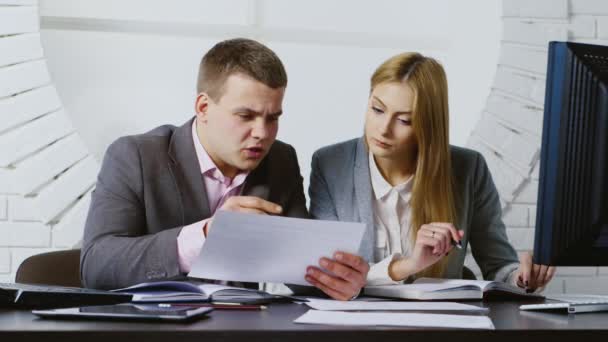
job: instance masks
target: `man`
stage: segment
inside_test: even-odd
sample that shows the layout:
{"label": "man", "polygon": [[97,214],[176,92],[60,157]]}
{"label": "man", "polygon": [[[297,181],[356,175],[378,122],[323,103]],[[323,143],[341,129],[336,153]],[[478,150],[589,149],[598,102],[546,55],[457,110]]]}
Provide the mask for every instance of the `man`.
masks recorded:
{"label": "man", "polygon": [[[234,39],[217,43],[203,58],[200,65],[195,106],[196,116],[180,127],[161,126],[145,134],[123,137],[111,144],[106,153],[92,200],[85,228],[81,258],[81,279],[86,287],[108,289],[181,276],[188,273],[213,225],[213,215],[218,210],[224,210],[295,217],[308,217],[296,153],[290,145],[275,140],[288,76],[279,58],[265,46],[249,39]],[[319,264],[336,276],[331,276],[312,266],[305,270],[308,280],[331,297],[344,300],[354,297],[364,284],[369,267],[359,256],[338,252],[333,260],[321,259]]]}

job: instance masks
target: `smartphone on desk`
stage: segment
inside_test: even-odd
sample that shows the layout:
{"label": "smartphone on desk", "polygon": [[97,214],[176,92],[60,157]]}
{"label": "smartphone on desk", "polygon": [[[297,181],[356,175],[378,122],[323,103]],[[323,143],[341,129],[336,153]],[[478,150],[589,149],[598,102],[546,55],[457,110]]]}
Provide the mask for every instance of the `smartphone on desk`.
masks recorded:
{"label": "smartphone on desk", "polygon": [[179,322],[187,322],[204,317],[214,308],[204,307],[197,308],[171,307],[160,307],[157,305],[147,305],[131,304],[126,304],[80,307],[59,309],[39,310],[33,310],[32,313],[42,318],[65,319],[84,319],[107,320],[118,320],[125,321],[129,320],[140,321],[156,321]]}

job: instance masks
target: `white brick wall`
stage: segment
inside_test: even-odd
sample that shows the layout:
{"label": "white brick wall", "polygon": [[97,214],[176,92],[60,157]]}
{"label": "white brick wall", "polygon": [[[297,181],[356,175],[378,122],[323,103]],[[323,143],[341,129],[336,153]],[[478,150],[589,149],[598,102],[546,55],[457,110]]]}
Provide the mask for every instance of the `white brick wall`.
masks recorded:
{"label": "white brick wall", "polygon": [[511,205],[503,211],[503,221],[507,227],[529,227],[529,210],[528,206],[524,205],[516,204]]}
{"label": "white brick wall", "polygon": [[581,294],[587,294],[606,295],[608,287],[608,277],[604,276],[600,276],[596,277],[573,277],[565,278],[565,289],[564,289],[566,293]]}
{"label": "white brick wall", "polygon": [[[516,0],[503,0],[503,39],[494,84],[481,119],[467,145],[479,150],[486,156],[502,200],[506,202],[503,218],[505,222],[509,239],[517,250],[527,250],[533,247],[539,172],[538,153],[531,160],[529,151],[539,150],[542,127],[542,112],[547,55],[547,41],[552,40],[566,40],[608,45],[608,1],[582,0],[544,0],[538,1]],[[558,267],[556,278],[546,289],[546,293],[587,293],[608,294],[608,267]],[[528,140],[529,147],[521,150],[521,140],[515,139],[519,131],[535,138]],[[504,172],[504,165],[514,165],[520,174]],[[514,132],[507,133],[496,127],[496,119]],[[520,141],[520,145],[506,142],[510,137],[515,141]],[[474,262],[469,258],[466,263]]]}
{"label": "white brick wall", "polygon": [[10,264],[11,258],[10,253],[8,249],[0,249],[0,276],[3,274],[10,273],[11,269],[11,262]]}
{"label": "white brick wall", "polygon": [[8,219],[7,218],[7,200],[5,196],[0,196],[0,221]]}
{"label": "white brick wall", "polygon": [[537,0],[533,1],[521,0],[503,0],[503,16],[508,17],[521,17],[544,18],[568,18],[568,0]]}
{"label": "white brick wall", "polygon": [[603,15],[608,15],[608,2],[604,1],[590,0],[570,0],[570,10],[572,14],[580,14]]}
{"label": "white brick wall", "polygon": [[597,38],[602,39],[608,39],[608,16],[604,17],[601,17],[597,18]]}
{"label": "white brick wall", "polygon": [[12,246],[25,247],[46,247],[50,245],[50,227],[39,222],[0,222],[0,233],[2,237],[0,241],[0,247],[8,247]]}

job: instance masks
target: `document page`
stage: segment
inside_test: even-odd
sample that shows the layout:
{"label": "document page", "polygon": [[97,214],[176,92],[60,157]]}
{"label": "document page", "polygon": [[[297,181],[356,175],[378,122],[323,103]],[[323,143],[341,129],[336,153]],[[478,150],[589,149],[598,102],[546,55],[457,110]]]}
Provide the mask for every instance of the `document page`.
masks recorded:
{"label": "document page", "polygon": [[308,265],[318,266],[318,262],[321,257],[327,257],[331,259],[335,251],[343,251],[357,254],[366,226],[362,223],[355,223],[293,218],[219,211],[216,215],[211,229],[201,251],[188,276],[198,278],[250,282],[262,282],[310,285],[304,278]]}
{"label": "document page", "polygon": [[295,320],[294,323],[336,325],[365,326],[398,326],[421,327],[464,328],[462,329],[494,329],[493,323],[488,317],[484,316],[440,314],[396,313],[356,312],[326,311],[310,310]]}
{"label": "document page", "polygon": [[308,298],[308,302],[304,303],[311,308],[324,311],[456,311],[479,312],[488,312],[487,308],[480,307],[472,305],[450,302],[415,302],[393,301],[375,301],[371,302],[361,301],[341,301],[324,299]]}

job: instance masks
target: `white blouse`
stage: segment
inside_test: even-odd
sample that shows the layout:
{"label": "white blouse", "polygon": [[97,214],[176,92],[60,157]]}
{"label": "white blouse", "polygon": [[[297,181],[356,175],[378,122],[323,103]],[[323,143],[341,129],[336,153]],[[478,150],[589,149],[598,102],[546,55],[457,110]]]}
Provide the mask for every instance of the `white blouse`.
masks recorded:
{"label": "white blouse", "polygon": [[413,182],[413,176],[404,182],[395,186],[390,185],[381,174],[371,153],[369,153],[369,165],[372,189],[374,195],[373,206],[375,242],[374,255],[374,263],[370,263],[370,270],[367,277],[367,285],[399,284],[403,281],[393,281],[389,275],[389,265],[393,259],[409,255],[414,247],[410,236],[411,214],[410,201]]}

